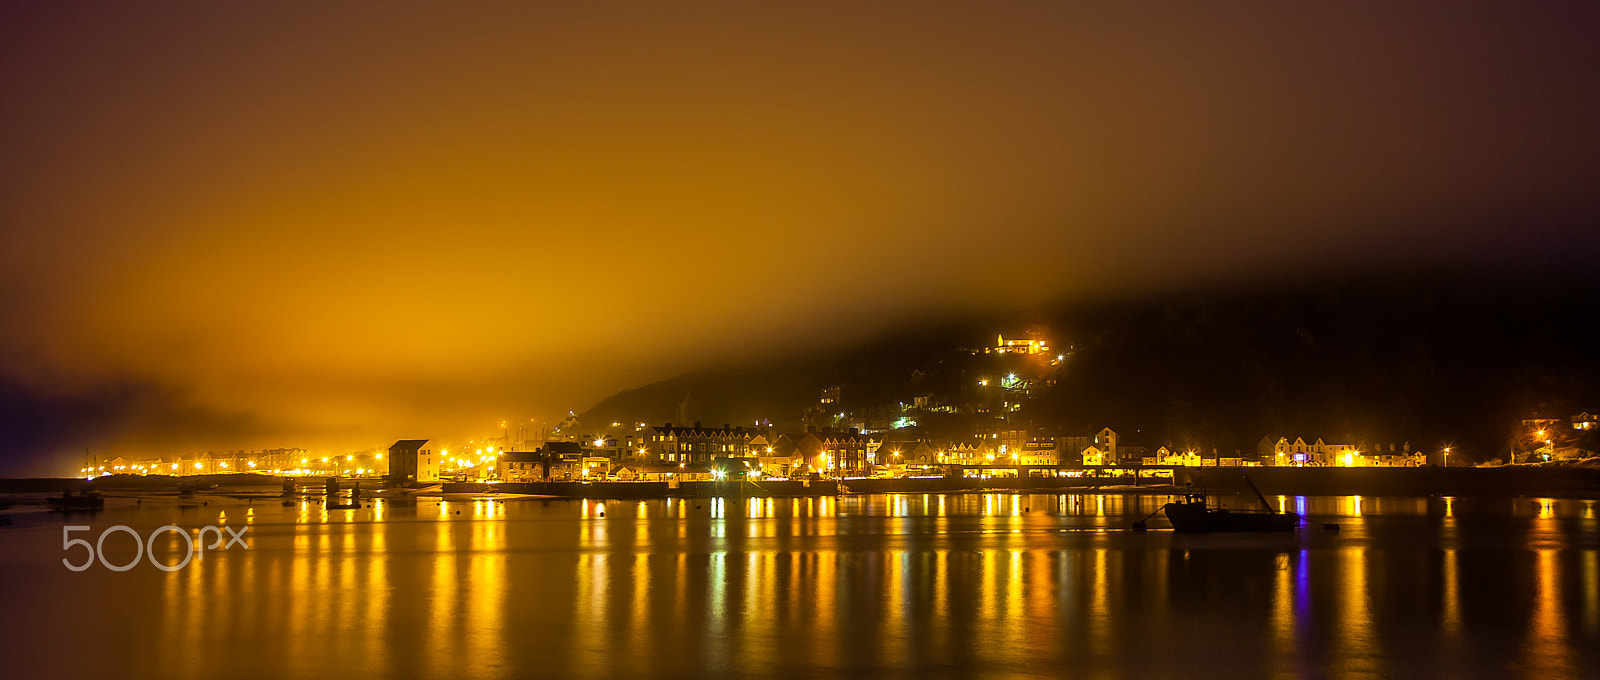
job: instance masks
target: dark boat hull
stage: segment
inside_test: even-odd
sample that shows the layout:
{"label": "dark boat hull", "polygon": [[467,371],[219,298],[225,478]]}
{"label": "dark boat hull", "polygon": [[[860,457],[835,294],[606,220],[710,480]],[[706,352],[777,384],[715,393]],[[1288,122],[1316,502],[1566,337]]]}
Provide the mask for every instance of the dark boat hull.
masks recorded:
{"label": "dark boat hull", "polygon": [[1188,533],[1209,532],[1254,532],[1293,531],[1299,527],[1301,520],[1300,516],[1294,513],[1241,512],[1222,509],[1210,509],[1201,504],[1168,503],[1164,508],[1165,513],[1176,531]]}
{"label": "dark boat hull", "polygon": [[105,504],[103,497],[95,496],[67,496],[65,497],[51,497],[46,499],[52,509],[64,511],[87,510],[96,510],[103,509]]}

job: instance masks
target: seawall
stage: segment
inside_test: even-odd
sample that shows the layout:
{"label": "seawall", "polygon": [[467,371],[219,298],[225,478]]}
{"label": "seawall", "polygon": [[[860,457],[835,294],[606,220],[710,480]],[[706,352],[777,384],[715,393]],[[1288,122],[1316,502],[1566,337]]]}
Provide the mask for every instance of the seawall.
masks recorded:
{"label": "seawall", "polygon": [[684,482],[674,488],[663,482],[564,482],[487,484],[467,483],[444,484],[444,493],[516,493],[576,498],[754,497],[818,496],[840,493],[932,493],[994,491],[1073,493],[1179,493],[1186,489],[1225,493],[1248,493],[1247,475],[1265,495],[1459,496],[1546,496],[1600,498],[1600,468],[1514,466],[1493,468],[1178,468],[1171,483],[1147,478],[1136,481],[1133,477],[969,478],[849,479],[838,481]]}
{"label": "seawall", "polygon": [[1233,468],[1181,468],[1174,473],[1178,486],[1190,485],[1210,491],[1232,492],[1247,491],[1246,475],[1266,495],[1456,496],[1533,496],[1600,497],[1600,469],[1550,466],[1507,466],[1490,468],[1461,467],[1457,468],[1422,467],[1418,468],[1294,468],[1272,467]]}
{"label": "seawall", "polygon": [[1052,491],[1089,492],[1115,481],[1117,492],[1174,492],[1173,486],[1165,484],[1156,485],[1147,480],[1140,487],[1134,487],[1131,478],[992,478],[988,479],[958,478],[858,479],[809,481],[767,481],[683,482],[673,488],[665,482],[551,482],[487,484],[479,483],[449,483],[441,487],[443,493],[510,493],[597,499],[736,497],[792,497],[835,495],[841,493],[919,493],[985,491]]}

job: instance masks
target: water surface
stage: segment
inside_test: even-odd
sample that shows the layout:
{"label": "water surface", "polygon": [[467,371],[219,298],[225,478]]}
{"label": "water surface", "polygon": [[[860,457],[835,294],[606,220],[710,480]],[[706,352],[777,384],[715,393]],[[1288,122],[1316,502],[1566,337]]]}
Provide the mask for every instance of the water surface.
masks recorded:
{"label": "water surface", "polygon": [[[399,677],[403,678],[688,676],[877,677],[1018,676],[1131,677],[1600,677],[1600,522],[1594,500],[1313,497],[1273,497],[1273,502],[1342,528],[1274,535],[1177,535],[1158,517],[1146,533],[1126,529],[1167,500],[1164,496],[1008,494],[901,494],[792,499],[611,501],[425,501],[419,507],[326,511],[312,504],[202,496],[203,505],[185,508],[176,497],[113,498],[103,513],[66,517],[18,506],[0,532],[0,595],[6,627],[0,646],[10,677]],[[62,551],[62,526],[87,525],[90,543],[115,524],[147,536],[158,527],[247,526],[248,548],[209,552],[170,574],[143,560],[122,573],[97,564],[78,574],[61,563],[83,561],[83,550]],[[131,536],[111,532],[103,542],[107,562],[121,566],[136,556]],[[183,540],[168,532],[153,543],[163,565],[183,558]],[[1229,496],[1220,501],[1243,509],[1255,500]]]}

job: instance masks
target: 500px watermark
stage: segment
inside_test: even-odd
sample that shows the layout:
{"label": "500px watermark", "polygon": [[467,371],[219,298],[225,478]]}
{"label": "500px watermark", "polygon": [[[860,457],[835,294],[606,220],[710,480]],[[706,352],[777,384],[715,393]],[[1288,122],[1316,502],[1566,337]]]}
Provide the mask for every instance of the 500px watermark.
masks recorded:
{"label": "500px watermark", "polygon": [[[80,546],[88,552],[87,558],[81,564],[74,564],[67,557],[61,560],[70,571],[81,572],[87,570],[97,561],[104,567],[113,571],[128,571],[145,558],[158,569],[169,572],[178,570],[188,565],[197,554],[202,555],[207,550],[228,549],[236,544],[245,549],[249,547],[243,537],[250,527],[245,526],[236,531],[231,527],[205,526],[200,529],[198,544],[185,529],[172,525],[163,526],[155,530],[146,538],[142,538],[133,528],[123,525],[112,526],[103,531],[93,545],[84,538],[72,538],[73,532],[92,531],[92,527],[80,525],[63,526],[63,550],[68,551]],[[137,550],[134,559],[122,565],[114,565],[107,561],[104,550],[106,538],[115,533],[125,533],[133,537]],[[155,542],[157,537],[168,532],[181,536],[188,549],[182,561],[170,566],[159,561],[155,554]],[[208,532],[216,536],[215,540],[209,547],[204,543]],[[224,533],[230,537],[224,542]]]}

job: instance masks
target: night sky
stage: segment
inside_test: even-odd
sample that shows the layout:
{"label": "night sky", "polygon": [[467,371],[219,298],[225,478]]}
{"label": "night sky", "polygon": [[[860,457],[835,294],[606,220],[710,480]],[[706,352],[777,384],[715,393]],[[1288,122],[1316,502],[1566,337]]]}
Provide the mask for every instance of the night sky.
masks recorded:
{"label": "night sky", "polygon": [[501,419],[551,418],[614,392],[710,363],[857,341],[889,324],[973,312],[1012,311],[1320,271],[1495,267],[1551,254],[1593,253],[1600,191],[1600,7],[1592,3],[1100,3],[488,3],[446,7],[422,3],[94,3],[0,2],[0,410],[0,474],[58,474],[90,448],[101,455],[288,446],[370,448],[403,437],[468,437],[497,431]]}

